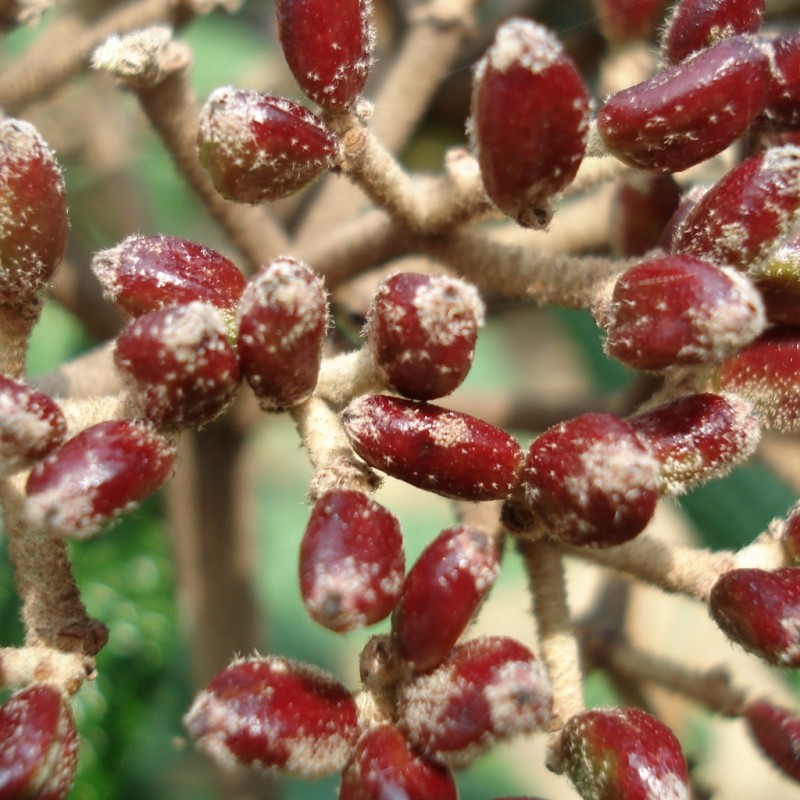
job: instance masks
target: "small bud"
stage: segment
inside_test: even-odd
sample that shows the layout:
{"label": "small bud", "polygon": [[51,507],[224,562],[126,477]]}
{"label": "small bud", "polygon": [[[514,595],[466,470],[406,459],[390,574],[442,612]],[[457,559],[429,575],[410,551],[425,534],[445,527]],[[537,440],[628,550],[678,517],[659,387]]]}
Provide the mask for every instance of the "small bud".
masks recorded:
{"label": "small bud", "polygon": [[32,124],[21,120],[5,119],[0,122],[0,217],[3,221],[0,237],[0,302],[22,305],[34,299],[46,286],[62,258],[66,247],[68,225],[64,182],[55,156]]}
{"label": "small bud", "polygon": [[201,111],[198,134],[199,159],[222,196],[235,202],[256,204],[277,200],[295,193],[320,177],[332,164],[337,151],[336,141],[313,113],[291,100],[250,90],[239,90],[226,87],[214,90]]}
{"label": "small bud", "polygon": [[606,39],[615,44],[622,44],[650,38],[657,26],[662,16],[666,0],[597,0],[593,3],[602,33]]}
{"label": "small bud", "polygon": [[361,492],[349,490],[333,490],[320,497],[314,505],[302,542],[300,552],[300,588],[305,605],[314,619],[330,630],[344,632],[375,623],[389,615],[399,596],[404,574],[404,560],[402,536],[398,521],[390,512]]}
{"label": "small bud", "polygon": [[793,30],[778,34],[774,38],[765,40],[764,45],[772,55],[771,79],[768,87],[767,98],[764,108],[764,114],[774,124],[793,129],[800,125],[800,31]]}
{"label": "small bud", "polygon": [[457,790],[453,774],[444,764],[426,758],[414,751],[397,726],[386,724],[371,729],[364,733],[360,739],[353,759],[344,771],[337,800],[427,800],[457,800]]}
{"label": "small bud", "polygon": [[337,0],[336,4],[327,0],[277,0],[276,7],[279,39],[288,65],[302,91],[319,106],[330,111],[347,111],[355,104],[364,88],[369,72],[375,35],[370,24],[372,0]]}
{"label": "small bud", "polygon": [[161,487],[172,474],[176,455],[175,445],[156,431],[150,424],[138,421],[115,420],[97,424],[82,431],[59,446],[33,468],[27,480],[26,516],[32,525],[46,527],[59,535],[85,538],[97,532],[100,528]]}
{"label": "small bud", "polygon": [[764,755],[790,779],[800,783],[800,717],[765,700],[751,702],[745,709],[743,716],[749,732]]}
{"label": "small bud", "polygon": [[751,269],[768,256],[782,238],[792,233],[796,225],[795,218],[800,206],[800,147],[787,145],[770,149],[747,159],[728,173],[696,202],[673,239],[670,250],[743,270]]}
{"label": "small bud", "polygon": [[470,129],[486,191],[497,207],[524,227],[544,227],[549,220],[551,199],[573,181],[584,154],[589,126],[589,94],[577,67],[554,35],[544,27],[529,20],[511,19],[498,29],[493,45],[475,69]]}
{"label": "small bud", "polygon": [[791,238],[776,250],[771,252],[759,265],[752,275],[754,283],[762,297],[767,316],[770,321],[791,325],[800,325],[800,235],[794,234]]}
{"label": "small bud", "polygon": [[465,765],[498,742],[518,735],[548,728],[552,711],[552,694],[546,672],[526,647],[511,638],[486,636],[469,641],[454,648],[447,660],[432,672],[416,677],[402,688],[398,705],[400,723],[412,743],[427,753],[441,755],[457,766]]}
{"label": "small bud", "polygon": [[603,800],[615,800],[623,798],[662,798],[672,800],[690,800],[688,768],[678,741],[670,729],[652,715],[635,708],[606,708],[583,712],[570,718],[562,729],[561,740],[564,770],[582,797]]}
{"label": "small bud", "polygon": [[705,49],[728,37],[739,34],[752,34],[757,32],[761,26],[764,13],[764,0],[681,0],[676,3],[666,24],[662,39],[662,53],[670,63],[678,63],[697,51]]}
{"label": "small bud", "polygon": [[651,172],[674,172],[686,169],[722,151],[744,132],[761,109],[765,101],[769,71],[768,59],[754,41],[744,36],[734,36],[658,73],[641,83],[618,92],[608,99],[597,115],[598,132],[609,151],[628,165]]}
{"label": "small bud", "polygon": [[165,236],[148,237],[132,235],[113,248],[99,252],[94,258],[92,267],[103,288],[105,297],[127,315],[135,317],[164,307],[198,301],[209,303],[228,313],[234,308],[245,285],[245,278],[239,269],[229,260],[213,250],[187,240]]}
{"label": "small bud", "polygon": [[630,540],[642,531],[654,513],[660,482],[660,464],[627,423],[611,414],[587,413],[557,425],[544,432],[531,445],[523,472],[520,502],[544,521],[551,533],[572,546],[608,547]]}
{"label": "small bud", "polygon": [[238,347],[243,372],[264,410],[273,411],[296,405],[309,397],[315,388],[321,363],[323,345],[328,323],[327,299],[323,282],[307,265],[289,258],[282,258],[271,263],[250,280],[239,304],[239,324]]}
{"label": "small bud", "polygon": [[63,414],[58,404],[47,395],[9,377],[0,375],[0,476],[5,477],[31,466],[46,455],[65,439],[67,428]]}
{"label": "small bud", "polygon": [[642,370],[659,370],[678,365],[692,365],[719,361],[733,354],[760,334],[765,326],[764,311],[760,296],[747,277],[731,269],[718,267],[695,258],[681,255],[667,255],[653,258],[627,270],[616,281],[610,301],[598,310],[599,322],[607,331],[606,353],[627,365]]}
{"label": "small bud", "polygon": [[42,684],[31,686],[12,695],[0,709],[0,796],[5,800],[28,798],[35,800],[65,800],[71,790],[76,773],[78,756],[78,738],[69,704],[62,692],[52,686]]}
{"label": "small bud", "polygon": [[392,641],[400,657],[412,664],[415,672],[424,672],[438,665],[447,655],[473,617],[491,588],[499,572],[499,552],[494,539],[466,525],[445,530],[425,548],[405,579],[400,597],[392,617]]}
{"label": "small bud", "polygon": [[385,280],[377,289],[367,319],[366,335],[374,364],[388,385],[402,394],[413,399],[427,400],[450,394],[462,383],[472,364],[478,329],[483,323],[484,308],[477,289],[456,278],[410,273],[398,273]]}
{"label": "small bud", "polygon": [[709,596],[709,609],[714,620],[730,639],[769,663],[785,667],[800,667],[800,568],[787,567],[771,571],[753,568],[735,569],[725,573],[717,580]]}
{"label": "small bud", "polygon": [[420,488],[448,497],[474,501],[505,498],[515,486],[523,455],[518,443],[503,431],[477,418],[429,404],[380,395],[356,398],[343,410],[342,419],[345,430],[356,453],[371,466]]}
{"label": "small bud", "polygon": [[185,727],[198,746],[222,766],[231,767],[238,763],[275,767],[286,773],[314,777],[331,774],[343,768],[349,759],[358,736],[357,709],[352,695],[331,675],[315,667],[287,659],[274,656],[235,661],[215,675],[205,689],[199,693],[184,719]]}
{"label": "small bud", "polygon": [[627,419],[627,423],[646,444],[661,465],[661,475],[664,491],[675,497],[709,480],[723,476],[736,464],[744,462],[754,453],[760,437],[759,419],[752,405],[739,396],[704,393],[684,396]]}
{"label": "small bud", "polygon": [[195,302],[154,311],[135,319],[116,340],[115,364],[132,381],[137,399],[148,419],[160,427],[179,428],[201,426],[211,421],[233,400],[240,381],[240,370],[238,357],[228,340],[223,319],[215,307],[206,303]]}

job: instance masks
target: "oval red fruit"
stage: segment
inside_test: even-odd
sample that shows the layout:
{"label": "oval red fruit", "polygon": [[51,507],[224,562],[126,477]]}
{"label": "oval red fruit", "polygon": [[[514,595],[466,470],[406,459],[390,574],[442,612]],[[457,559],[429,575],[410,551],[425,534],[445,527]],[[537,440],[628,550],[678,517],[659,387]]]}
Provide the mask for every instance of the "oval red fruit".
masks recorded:
{"label": "oval red fruit", "polygon": [[765,700],[751,702],[745,709],[743,717],[751,735],[764,755],[788,777],[800,783],[800,718],[794,713],[774,705]]}

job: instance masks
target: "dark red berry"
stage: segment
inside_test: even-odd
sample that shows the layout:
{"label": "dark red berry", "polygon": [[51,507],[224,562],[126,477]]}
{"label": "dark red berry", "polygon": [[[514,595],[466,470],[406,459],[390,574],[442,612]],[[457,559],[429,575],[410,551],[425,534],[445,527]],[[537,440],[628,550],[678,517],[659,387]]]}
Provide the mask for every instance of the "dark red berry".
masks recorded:
{"label": "dark red berry", "polygon": [[483,324],[483,304],[476,288],[456,278],[415,273],[398,273],[385,280],[377,289],[367,319],[366,333],[374,364],[388,385],[407,397],[426,400],[450,394],[462,383],[472,364],[478,328]]}
{"label": "dark red berry", "polygon": [[760,334],[765,326],[764,311],[760,296],[747,277],[731,269],[718,267],[695,258],[676,254],[652,258],[624,272],[616,282],[609,303],[598,310],[599,323],[607,332],[605,348],[609,355],[634,368],[648,370],[659,370],[678,365],[691,365],[719,361],[733,354]]}
{"label": "dark red berry", "polygon": [[76,773],[78,756],[78,738],[68,700],[58,688],[42,684],[31,686],[12,695],[0,709],[0,798],[7,800],[26,798],[33,800],[64,800],[71,790]]}
{"label": "dark red berry", "polygon": [[543,227],[550,218],[550,200],[573,180],[583,157],[589,127],[589,94],[578,69],[555,36],[544,27],[530,20],[511,19],[499,27],[493,44],[475,71],[471,111],[471,133],[487,194],[500,210],[525,227]]}
{"label": "dark red berry", "polygon": [[26,515],[31,524],[45,527],[61,535],[82,538],[89,536],[111,520],[157,490],[172,475],[176,454],[175,444],[157,432],[150,424],[138,421],[115,420],[101,423],[85,429],[59,446],[33,468],[27,480]]}
{"label": "dark red berry", "polygon": [[129,237],[113,248],[99,252],[94,258],[92,267],[103,288],[105,296],[126,314],[135,317],[164,307],[198,301],[212,304],[223,311],[232,312],[245,286],[245,278],[239,269],[228,259],[211,249],[187,240],[165,236],[146,237],[135,235]]}
{"label": "dark red berry", "polygon": [[0,375],[0,475],[7,476],[32,465],[61,443],[66,436],[67,428],[65,419],[59,405],[47,395],[9,377]]}
{"label": "dark red berry", "polygon": [[394,725],[386,724],[370,729],[361,736],[353,759],[344,770],[338,796],[339,800],[426,800],[457,800],[457,791],[454,778],[448,767],[441,763],[422,756],[412,748],[400,730]]}
{"label": "dark red berry", "polygon": [[374,35],[370,23],[372,0],[339,0],[335,3],[325,0],[277,0],[276,5],[279,39],[288,65],[302,91],[322,108],[333,111],[347,111],[354,105],[364,88],[369,72]]}
{"label": "dark red berry", "polygon": [[386,396],[377,395],[355,398],[342,413],[342,421],[353,448],[369,465],[420,488],[448,497],[475,501],[505,498],[515,486],[523,455],[516,441],[500,429],[472,416],[432,405]]}
{"label": "dark red berry", "polygon": [[563,764],[566,773],[582,797],[594,800],[654,800],[658,798],[687,800],[690,796],[687,765],[678,741],[670,729],[652,715],[635,708],[606,708],[583,712],[570,718],[563,727],[561,737]]}
{"label": "dark red berry", "polygon": [[23,120],[5,119],[0,122],[0,217],[3,221],[0,237],[0,298],[3,302],[25,304],[43,291],[63,256],[66,245],[68,226],[64,181],[54,154],[33,125]]}
{"label": "dark red berry", "polygon": [[412,743],[427,753],[442,755],[454,764],[463,765],[499,741],[524,733],[545,729],[550,722],[552,709],[552,694],[546,673],[530,651],[515,640],[504,637],[480,637],[457,646],[444,663],[432,672],[416,677],[403,687],[398,705],[400,722]]}
{"label": "dark red berry", "polygon": [[315,115],[302,106],[288,99],[248,90],[226,87],[214,90],[201,111],[198,135],[199,158],[220,194],[233,201],[254,204],[277,200],[295,193],[321,176],[332,164],[337,151],[336,141]]}
{"label": "dark red berry", "polygon": [[653,34],[662,15],[667,0],[594,0],[593,4],[597,15],[601,31],[608,40],[616,44],[620,44],[648,38]]}
{"label": "dark red berry", "polygon": [[327,297],[322,279],[306,265],[290,258],[281,258],[265,267],[249,281],[239,305],[239,325],[238,346],[242,369],[263,410],[273,411],[292,406],[308,398],[315,388],[322,358],[322,350],[328,323]]}
{"label": "dark red berry", "polygon": [[313,777],[331,774],[343,768],[349,759],[358,736],[357,709],[352,695],[334,678],[316,667],[282,658],[272,656],[236,661],[216,674],[205,689],[199,693],[184,719],[184,725],[199,747],[222,765],[232,766],[238,763],[275,767],[285,772]]}
{"label": "dark red berry", "polygon": [[800,783],[800,719],[796,714],[772,704],[765,700],[753,701],[745,708],[743,716],[749,732],[764,755],[788,777]]}
{"label": "dark red berry", "polygon": [[495,541],[483,533],[466,525],[445,530],[426,547],[405,578],[399,600],[392,616],[392,640],[399,655],[419,673],[434,667],[444,659],[467,626],[491,588],[499,571],[499,552]]}
{"label": "dark red berry", "polygon": [[729,638],[767,662],[785,667],[800,667],[800,568],[788,567],[771,571],[753,568],[736,569],[725,573],[717,580],[709,596],[709,606],[712,617]]}
{"label": "dark red berry", "polygon": [[765,101],[769,71],[768,58],[754,40],[745,36],[733,36],[658,73],[641,83],[616,93],[607,100],[597,115],[597,130],[609,151],[630,166],[652,172],[674,172],[683,170],[722,151],[744,132],[760,111]]}
{"label": "dark red berry", "polygon": [[362,492],[350,490],[333,490],[320,497],[315,503],[302,541],[300,553],[300,588],[305,605],[314,619],[331,630],[342,632],[372,624],[388,616],[399,597],[404,571],[403,542],[399,523],[393,515]]}
{"label": "dark red berry", "polygon": [[638,535],[648,523],[654,512],[660,486],[660,464],[627,423],[611,414],[588,413],[550,428],[532,443],[524,467],[522,483],[522,500],[546,525],[551,533],[571,545],[605,547],[622,543]]}
{"label": "dark red berry", "polygon": [[771,77],[764,109],[764,113],[772,123],[795,129],[800,123],[800,31],[788,31],[766,40],[764,45],[772,55],[772,66]]}

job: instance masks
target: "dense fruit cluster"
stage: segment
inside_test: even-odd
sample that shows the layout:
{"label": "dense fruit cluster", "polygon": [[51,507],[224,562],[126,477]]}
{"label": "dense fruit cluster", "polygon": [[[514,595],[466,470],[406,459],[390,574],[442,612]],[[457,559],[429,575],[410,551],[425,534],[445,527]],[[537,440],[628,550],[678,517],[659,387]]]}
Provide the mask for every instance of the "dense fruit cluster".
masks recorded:
{"label": "dense fruit cluster", "polygon": [[[92,258],[94,277],[124,323],[107,348],[37,385],[25,372],[26,344],[67,241],[65,185],[54,153],[32,123],[9,117],[0,122],[0,501],[23,610],[25,645],[0,651],[0,687],[17,689],[0,709],[0,798],[65,799],[75,778],[78,736],[70,707],[108,633],[88,616],[72,577],[67,542],[93,537],[172,478],[181,444],[206,428],[239,443],[255,419],[288,413],[311,463],[308,522],[298,544],[299,595],[314,623],[341,635],[386,621],[360,652],[360,688],[352,690],[321,668],[279,655],[214,654],[214,673],[184,716],[185,731],[222,768],[249,765],[310,779],[340,771],[339,800],[456,800],[455,772],[502,741],[532,733],[548,738],[547,768],[568,778],[581,798],[680,800],[702,793],[675,733],[656,716],[642,685],[656,681],[746,725],[757,747],[789,780],[800,781],[800,717],[768,698],[739,689],[718,672],[699,674],[639,651],[599,608],[578,625],[570,613],[562,562],[573,555],[699,601],[728,640],[776,668],[800,667],[800,504],[741,550],[715,553],[659,538],[649,529],[660,503],[722,476],[755,454],[762,434],[800,431],[800,96],[798,32],[765,29],[763,1],[676,0],[659,34],[666,3],[596,0],[605,48],[661,46],[648,74],[603,97],[555,32],[531,18],[496,19],[471,73],[466,148],[447,154],[443,176],[410,176],[392,154],[405,143],[365,98],[376,41],[371,0],[277,0],[275,24],[285,63],[308,102],[252,88],[220,87],[197,110],[185,84],[188,55],[163,27],[107,38],[94,62],[130,87],[188,180],[239,251],[235,261],[206,245],[171,235],[130,235]],[[512,426],[500,413],[479,413],[457,394],[473,364],[479,333],[501,297],[581,308],[597,321],[607,356],[644,375],[649,394],[599,410],[589,407]],[[530,579],[538,641],[534,652],[513,637],[468,633],[497,578],[508,542],[516,544]],[[435,40],[457,50],[471,21],[472,3],[430,1],[409,14],[408,42],[377,98],[403,104],[414,59]],[[383,474],[452,501],[458,520],[431,538],[408,570],[401,521],[374,496]],[[581,255],[580,230],[558,245],[560,219],[570,217],[570,198],[614,180],[613,208],[592,256]],[[627,688],[626,707],[585,708],[582,678],[591,669],[605,669]],[[184,22],[214,3],[166,3],[156,22]],[[359,347],[348,351],[342,331],[348,310],[363,321]],[[347,176],[375,206],[367,211],[326,173]],[[92,358],[101,359],[97,386],[78,386]],[[317,183],[304,207],[273,205]],[[124,15],[89,30],[138,29]]]}

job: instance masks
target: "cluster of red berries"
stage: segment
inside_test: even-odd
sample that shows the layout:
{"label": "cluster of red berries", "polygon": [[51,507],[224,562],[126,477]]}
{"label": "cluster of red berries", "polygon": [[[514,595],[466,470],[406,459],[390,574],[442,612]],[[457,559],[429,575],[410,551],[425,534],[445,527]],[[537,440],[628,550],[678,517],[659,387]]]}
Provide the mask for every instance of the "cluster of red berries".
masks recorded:
{"label": "cluster of red berries", "polygon": [[[400,522],[371,496],[378,470],[428,492],[467,502],[502,501],[502,530],[526,542],[546,537],[568,548],[607,549],[635,541],[651,521],[660,497],[679,495],[728,471],[754,454],[762,429],[800,430],[797,366],[800,362],[800,149],[793,143],[800,120],[800,35],[762,33],[763,1],[679,0],[662,34],[663,68],[643,82],[614,94],[593,115],[590,89],[556,36],[530,19],[506,20],[474,71],[469,132],[487,203],[524,227],[545,228],[588,154],[610,154],[638,174],[620,183],[614,248],[637,262],[595,286],[591,311],[606,335],[606,353],[629,367],[661,375],[665,390],[633,414],[585,413],[548,428],[525,449],[497,425],[431,402],[455,392],[469,373],[485,311],[478,289],[454,275],[396,272],[377,285],[366,319],[363,349],[332,397],[327,352],[329,313],[326,284],[311,266],[284,255],[248,278],[228,258],[202,245],[168,236],[132,236],[95,257],[93,267],[105,294],[129,321],[115,341],[114,363],[128,390],[120,417],[85,426],[70,425],[58,402],[12,374],[0,375],[0,470],[4,478],[26,476],[18,513],[27,527],[51,538],[87,538],[164,484],[174,472],[180,431],[207,425],[229,408],[246,381],[264,412],[293,412],[303,433],[303,412],[315,401],[332,408],[333,457],[314,465],[319,476],[298,558],[301,596],[313,620],[340,634],[391,618],[389,635],[372,637],[361,655],[362,690],[355,694],[315,667],[272,655],[234,660],[201,691],[183,721],[200,748],[223,764],[254,764],[310,777],[342,770],[339,800],[457,798],[451,767],[461,767],[502,739],[536,730],[555,733],[552,764],[587,798],[689,798],[689,769],[674,733],[645,710],[597,708],[561,717],[546,663],[512,638],[489,636],[460,641],[499,574],[502,536],[464,524],[440,532],[406,573]],[[318,114],[291,99],[227,87],[211,94],[198,121],[198,154],[220,195],[243,204],[269,202],[299,191],[330,169],[347,168],[343,131],[365,124],[364,90],[374,45],[369,0],[277,0],[278,29],[287,64]],[[8,119],[0,124],[0,301],[22,320],[36,315],[40,298],[64,251],[67,229],[63,181],[53,155],[30,124]],[[729,638],[771,665],[800,667],[800,506],[780,523],[781,567],[727,569],[704,598],[712,616]],[[0,710],[0,797],[65,798],[75,776],[77,739],[66,690],[46,681],[20,690]],[[800,781],[800,718],[764,700],[748,700],[738,709],[762,750],[787,776]],[[671,174],[693,167],[747,136],[752,150],[713,186],[681,195]],[[639,31],[660,4],[640,3],[626,28],[622,10],[609,0],[603,17],[616,20],[611,39]]]}

